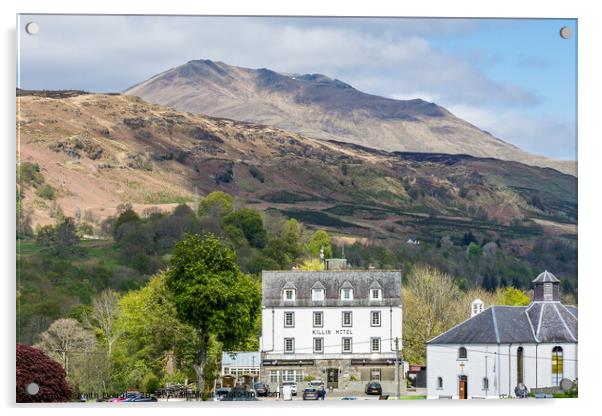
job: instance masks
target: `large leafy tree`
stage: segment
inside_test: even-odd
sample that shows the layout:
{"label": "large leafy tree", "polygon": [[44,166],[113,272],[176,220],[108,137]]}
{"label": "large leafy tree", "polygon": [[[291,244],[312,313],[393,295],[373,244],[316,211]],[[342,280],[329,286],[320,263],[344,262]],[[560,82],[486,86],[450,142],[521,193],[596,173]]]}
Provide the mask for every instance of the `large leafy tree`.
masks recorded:
{"label": "large leafy tree", "polygon": [[225,350],[232,350],[247,340],[257,321],[261,297],[258,285],[251,277],[242,273],[237,266],[235,253],[231,247],[225,244],[213,235],[209,234],[203,237],[191,234],[175,246],[170,268],[166,273],[166,285],[172,291],[178,316],[181,320],[195,328],[200,341],[196,370],[199,391],[204,391],[204,374],[210,337],[214,337],[216,341],[222,344]]}
{"label": "large leafy tree", "polygon": [[329,258],[332,257],[332,252],[331,237],[326,231],[322,230],[317,230],[313,235],[308,245],[308,249],[312,255],[317,256],[319,255],[321,249],[323,249],[325,258]]}
{"label": "large leafy tree", "polygon": [[263,226],[263,221],[259,212],[250,208],[243,208],[229,214],[229,215],[224,218],[226,224],[235,226],[241,230],[249,243],[254,247],[261,248],[265,247],[267,238],[267,233]]}
{"label": "large leafy tree", "polygon": [[129,292],[118,301],[120,311],[113,331],[120,334],[113,347],[114,377],[116,389],[123,389],[133,387],[141,387],[145,377],[152,373],[168,379],[170,375],[166,369],[168,361],[173,361],[173,371],[186,370],[196,361],[196,353],[199,347],[197,338],[193,327],[182,322],[178,319],[172,293],[165,287],[165,274],[161,273],[151,278],[147,285],[138,290]]}

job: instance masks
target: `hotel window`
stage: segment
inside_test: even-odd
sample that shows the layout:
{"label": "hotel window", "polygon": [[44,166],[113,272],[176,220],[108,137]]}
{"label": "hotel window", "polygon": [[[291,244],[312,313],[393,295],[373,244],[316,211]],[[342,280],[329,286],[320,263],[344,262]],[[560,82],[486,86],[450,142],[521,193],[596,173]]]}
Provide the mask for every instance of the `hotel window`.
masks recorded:
{"label": "hotel window", "polygon": [[323,312],[313,312],[313,326],[316,327],[323,327]]}
{"label": "hotel window", "polygon": [[350,311],[343,311],[342,314],[342,326],[345,327],[351,327],[352,325],[352,312]]}
{"label": "hotel window", "polygon": [[230,374],[230,368],[228,367],[224,367],[224,371],[223,369],[224,375],[226,375]]}
{"label": "hotel window", "polygon": [[278,370],[270,370],[270,383],[279,383]]}
{"label": "hotel window", "polygon": [[344,300],[352,300],[353,298],[353,290],[350,288],[343,288],[345,289],[341,289],[341,299]]}
{"label": "hotel window", "polygon": [[370,371],[370,377],[371,381],[380,381],[381,379],[381,369],[379,368],[372,368]]}
{"label": "hotel window", "polygon": [[466,360],[467,358],[467,349],[464,347],[460,347],[458,351],[458,359],[462,360]]}
{"label": "hotel window", "polygon": [[312,300],[315,301],[323,301],[324,299],[324,289],[312,289]]}
{"label": "hotel window", "polygon": [[443,389],[443,381],[442,377],[438,377],[437,380],[437,389]]}
{"label": "hotel window", "polygon": [[488,390],[489,388],[489,381],[487,377],[484,377],[482,383],[482,389],[484,390]]}
{"label": "hotel window", "polygon": [[295,370],[282,370],[282,381],[287,382],[291,382],[295,381]]}
{"label": "hotel window", "polygon": [[370,347],[371,345],[371,352],[380,352],[381,348],[381,339],[379,338],[371,338]]}
{"label": "hotel window", "polygon": [[561,381],[563,377],[563,349],[559,346],[555,346],[552,351],[552,386],[559,386]]}
{"label": "hotel window", "polygon": [[285,289],[284,292],[284,296],[283,296],[285,301],[294,301],[295,299],[295,290],[293,289]]}
{"label": "hotel window", "polygon": [[290,328],[294,327],[294,312],[284,312],[284,327]]}
{"label": "hotel window", "polygon": [[323,338],[313,338],[313,352],[316,353],[323,353],[324,351]]}
{"label": "hotel window", "polygon": [[342,352],[345,353],[351,353],[352,351],[352,338],[342,338]]}
{"label": "hotel window", "polygon": [[553,300],[553,287],[552,283],[545,283],[544,286],[544,299],[545,301],[549,301]]}
{"label": "hotel window", "polygon": [[294,353],[294,338],[284,338],[284,352],[287,353]]}
{"label": "hotel window", "polygon": [[370,299],[373,300],[381,300],[381,290],[379,289],[371,289],[370,292]]}
{"label": "hotel window", "polygon": [[370,318],[371,325],[372,327],[376,327],[381,326],[381,312],[379,311],[371,311],[371,320]]}

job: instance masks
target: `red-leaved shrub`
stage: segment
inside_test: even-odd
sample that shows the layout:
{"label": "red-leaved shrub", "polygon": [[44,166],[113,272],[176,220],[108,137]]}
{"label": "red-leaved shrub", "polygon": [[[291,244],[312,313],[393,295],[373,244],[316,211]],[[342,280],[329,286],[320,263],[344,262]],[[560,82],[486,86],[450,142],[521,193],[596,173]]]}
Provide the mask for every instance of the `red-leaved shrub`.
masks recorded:
{"label": "red-leaved shrub", "polygon": [[[16,401],[20,403],[37,402],[66,402],[71,400],[72,395],[72,391],[66,380],[66,375],[64,370],[61,365],[49,357],[42,351],[33,347],[21,344],[17,344],[16,349]],[[37,394],[33,395],[28,394],[27,387],[30,383],[35,383],[39,386],[39,390]]]}

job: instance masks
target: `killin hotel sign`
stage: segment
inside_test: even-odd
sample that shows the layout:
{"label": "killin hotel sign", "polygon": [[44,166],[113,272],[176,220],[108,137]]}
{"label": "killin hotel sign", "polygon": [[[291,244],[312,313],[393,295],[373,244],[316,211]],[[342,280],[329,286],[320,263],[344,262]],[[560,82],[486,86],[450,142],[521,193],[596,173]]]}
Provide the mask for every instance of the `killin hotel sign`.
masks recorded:
{"label": "killin hotel sign", "polygon": [[334,330],[328,329],[313,329],[312,332],[313,335],[333,335],[331,334],[338,335],[352,335],[353,333],[351,329],[338,329]]}

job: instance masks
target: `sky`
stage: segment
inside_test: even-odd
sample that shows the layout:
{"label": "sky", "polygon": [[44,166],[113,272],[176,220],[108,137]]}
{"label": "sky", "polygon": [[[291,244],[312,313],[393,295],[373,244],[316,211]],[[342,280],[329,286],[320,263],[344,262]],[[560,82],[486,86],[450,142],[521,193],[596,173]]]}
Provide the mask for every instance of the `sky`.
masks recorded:
{"label": "sky", "polygon": [[[119,92],[158,73],[196,59],[209,59],[243,67],[266,68],[285,73],[320,73],[343,81],[364,92],[397,99],[421,98],[441,105],[460,117],[504,140],[532,153],[559,159],[577,160],[576,102],[577,22],[573,19],[462,19],[252,17],[166,16],[20,15],[18,29],[18,87],[28,89],[80,89],[97,92]],[[39,24],[39,32],[33,36],[24,32],[25,25],[32,21]],[[562,26],[571,27],[572,37],[564,40],[558,33]]]}

